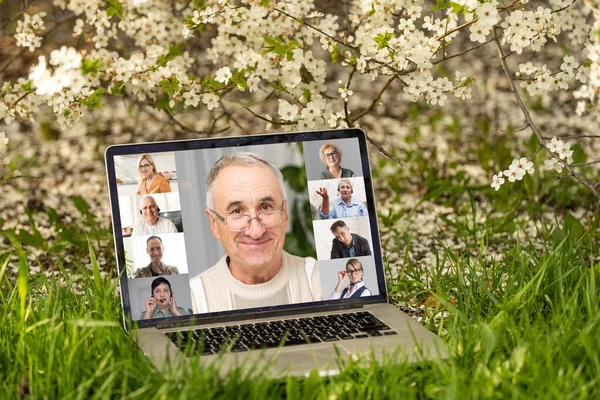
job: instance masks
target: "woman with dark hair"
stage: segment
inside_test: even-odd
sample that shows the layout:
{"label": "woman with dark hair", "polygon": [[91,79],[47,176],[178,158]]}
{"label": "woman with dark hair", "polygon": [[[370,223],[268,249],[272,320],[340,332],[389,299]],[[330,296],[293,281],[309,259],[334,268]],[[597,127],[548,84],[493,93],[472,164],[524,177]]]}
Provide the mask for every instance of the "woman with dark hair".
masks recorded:
{"label": "woman with dark hair", "polygon": [[326,167],[320,174],[320,179],[326,179],[345,178],[354,177],[355,173],[351,169],[342,168],[340,165],[342,158],[342,151],[339,146],[332,142],[326,142],[321,147],[319,152],[321,160],[322,160]]}
{"label": "woman with dark hair", "polygon": [[[330,299],[342,299],[363,297],[372,295],[369,289],[364,285],[363,278],[364,273],[362,264],[358,259],[352,258],[347,261],[345,271],[338,271],[338,283],[330,297]],[[347,276],[349,280],[349,284],[344,288],[344,278]]]}
{"label": "woman with dark hair", "polygon": [[163,277],[159,277],[154,279],[151,285],[151,296],[145,303],[146,310],[142,312],[141,319],[149,319],[188,315],[187,311],[181,307],[177,307],[175,296],[172,291],[170,282]]}
{"label": "woman with dark hair", "polygon": [[157,193],[167,193],[172,191],[168,180],[157,173],[155,162],[150,154],[143,154],[139,156],[137,164],[138,168],[138,175],[139,185],[137,195]]}

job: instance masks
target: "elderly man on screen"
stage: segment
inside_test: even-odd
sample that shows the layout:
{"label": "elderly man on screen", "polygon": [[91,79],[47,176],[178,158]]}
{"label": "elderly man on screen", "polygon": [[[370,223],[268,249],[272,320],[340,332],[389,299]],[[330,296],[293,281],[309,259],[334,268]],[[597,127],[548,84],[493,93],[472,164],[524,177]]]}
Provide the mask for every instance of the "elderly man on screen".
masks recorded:
{"label": "elderly man on screen", "polygon": [[353,191],[352,183],[347,179],[341,179],[338,184],[338,192],[339,196],[330,202],[327,188],[322,187],[317,190],[317,194],[322,197],[322,205],[319,211],[320,219],[332,219],[353,217],[366,216],[368,215],[367,209],[362,201],[352,197]]}
{"label": "elderly man on screen", "polygon": [[167,219],[159,216],[160,209],[159,209],[155,200],[151,195],[145,195],[140,202],[140,212],[143,218],[138,219],[135,223],[132,232],[132,236],[143,236],[173,233],[177,233],[178,231],[174,223]]}
{"label": "elderly man on screen", "polygon": [[211,230],[216,239],[221,241],[226,253],[215,265],[190,280],[193,307],[195,313],[273,306],[285,304],[322,300],[319,272],[315,258],[293,256],[283,250],[288,220],[287,203],[282,174],[271,162],[251,153],[237,153],[223,157],[215,163],[208,175],[206,185],[207,207],[205,211],[208,216]]}

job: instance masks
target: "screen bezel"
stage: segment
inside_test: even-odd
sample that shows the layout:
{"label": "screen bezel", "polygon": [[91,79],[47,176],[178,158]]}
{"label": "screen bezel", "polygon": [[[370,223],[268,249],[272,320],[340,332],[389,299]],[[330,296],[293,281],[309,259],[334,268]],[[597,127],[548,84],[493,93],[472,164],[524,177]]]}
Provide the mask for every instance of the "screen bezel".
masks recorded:
{"label": "screen bezel", "polygon": [[[339,310],[358,307],[360,305],[387,302],[387,294],[385,276],[377,218],[375,198],[367,146],[366,134],[361,129],[351,128],[351,129],[285,133],[279,133],[172,141],[112,145],[105,150],[105,157],[112,222],[118,271],[120,275],[120,289],[125,329],[128,330],[136,325],[140,328],[147,327],[159,327],[251,319],[259,317],[286,315],[301,312]],[[232,148],[244,146],[331,140],[358,138],[367,203],[373,250],[379,294],[358,299],[330,300],[257,308],[196,314],[185,316],[144,320],[132,320],[127,274],[125,271],[126,265],[119,206],[116,173],[114,160],[116,156],[150,153],[158,153],[217,148]]]}

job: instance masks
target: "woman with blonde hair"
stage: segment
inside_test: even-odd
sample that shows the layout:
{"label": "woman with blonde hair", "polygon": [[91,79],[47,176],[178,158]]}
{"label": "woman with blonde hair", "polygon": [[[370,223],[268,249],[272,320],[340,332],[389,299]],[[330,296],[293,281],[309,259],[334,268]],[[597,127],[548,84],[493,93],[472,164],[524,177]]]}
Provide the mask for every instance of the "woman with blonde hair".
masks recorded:
{"label": "woman with blonde hair", "polygon": [[[363,278],[364,273],[362,264],[357,258],[352,258],[347,261],[345,270],[338,272],[338,282],[333,292],[330,297],[330,300],[339,299],[355,298],[368,296],[372,295],[371,291],[364,285]],[[348,277],[349,283],[344,289],[344,283],[345,277]]]}
{"label": "woman with blonde hair", "polygon": [[342,168],[340,165],[342,158],[342,151],[339,146],[332,142],[326,142],[321,147],[319,152],[321,159],[326,166],[326,169],[321,172],[320,179],[326,179],[345,178],[354,177],[355,173],[351,169]]}
{"label": "woman with blonde hair", "polygon": [[169,181],[157,173],[156,167],[153,159],[150,154],[143,154],[139,156],[137,164],[138,168],[139,184],[137,195],[159,193],[172,192]]}

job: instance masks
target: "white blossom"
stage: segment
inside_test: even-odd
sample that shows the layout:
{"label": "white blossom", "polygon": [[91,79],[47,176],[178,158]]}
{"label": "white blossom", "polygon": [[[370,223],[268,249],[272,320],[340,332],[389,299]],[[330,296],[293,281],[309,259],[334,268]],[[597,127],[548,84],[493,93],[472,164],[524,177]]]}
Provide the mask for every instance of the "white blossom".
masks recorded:
{"label": "white blossom", "polygon": [[549,170],[554,170],[559,173],[561,173],[563,169],[563,166],[557,158],[552,158],[544,161],[546,169]]}
{"label": "white blossom", "polygon": [[505,180],[504,176],[503,178],[503,173],[501,170],[498,174],[493,176],[492,181],[491,187],[498,191],[501,185],[504,184]]}
{"label": "white blossom", "polygon": [[229,67],[223,67],[218,70],[217,71],[215,75],[215,80],[218,82],[222,83],[227,84],[232,75],[231,71]]}
{"label": "white blossom", "polygon": [[293,121],[297,115],[299,110],[297,105],[293,105],[283,99],[279,99],[279,104],[278,113],[282,120],[287,121]]}
{"label": "white blossom", "polygon": [[202,96],[202,102],[207,105],[208,110],[211,110],[218,107],[219,105],[219,97],[216,95],[212,93],[207,93]]}

